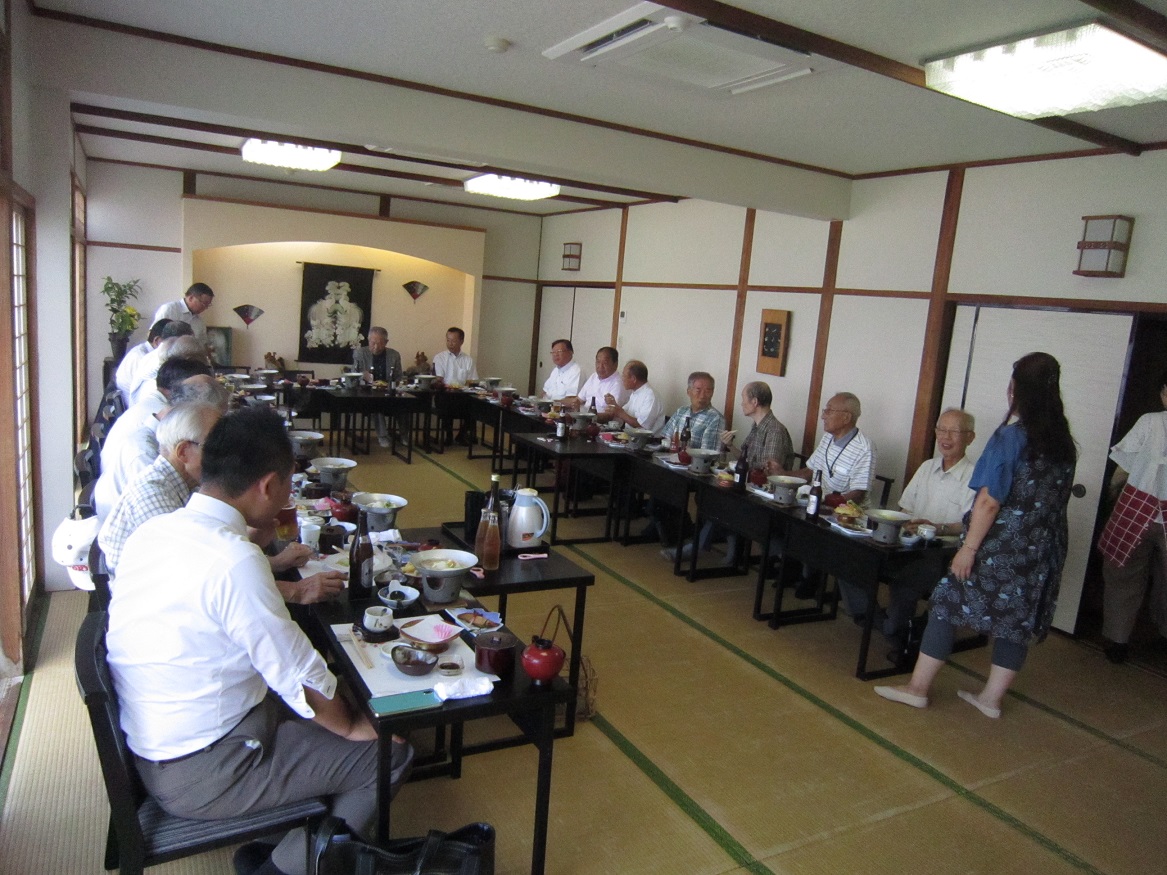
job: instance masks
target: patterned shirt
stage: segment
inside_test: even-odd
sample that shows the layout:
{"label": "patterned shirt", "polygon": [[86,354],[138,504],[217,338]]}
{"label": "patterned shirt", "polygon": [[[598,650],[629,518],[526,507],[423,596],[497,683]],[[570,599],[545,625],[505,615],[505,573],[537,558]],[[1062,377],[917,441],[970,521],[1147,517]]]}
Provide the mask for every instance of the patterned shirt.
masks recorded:
{"label": "patterned shirt", "polygon": [[691,418],[691,447],[713,450],[720,448],[720,434],[725,428],[724,416],[712,406],[696,413],[692,411],[691,404],[678,409],[672,416],[662,432],[662,439],[667,443],[675,432],[679,434],[683,431],[687,416]]}
{"label": "patterned shirt", "polygon": [[870,489],[874,474],[875,460],[875,445],[857,429],[837,443],[831,434],[824,434],[818,446],[807,462],[807,468],[822,471],[824,491],[830,493],[844,493],[856,490],[866,491]]}
{"label": "patterned shirt", "polygon": [[100,530],[98,540],[110,571],[114,573],[127,538],[147,519],[184,507],[192,492],[180,474],[165,456],[158,456],[128,487],[119,498]]}
{"label": "patterned shirt", "polygon": [[1099,538],[1098,546],[1103,556],[1120,568],[1125,566],[1131,554],[1140,543],[1152,525],[1164,527],[1164,520],[1167,516],[1167,501],[1142,491],[1127,483]]}
{"label": "patterned shirt", "polygon": [[767,411],[762,420],[754,425],[742,445],[741,452],[746,455],[748,464],[751,469],[764,468],[768,461],[773,460],[784,468],[793,450],[791,439],[787,428],[775,418],[771,411]]}

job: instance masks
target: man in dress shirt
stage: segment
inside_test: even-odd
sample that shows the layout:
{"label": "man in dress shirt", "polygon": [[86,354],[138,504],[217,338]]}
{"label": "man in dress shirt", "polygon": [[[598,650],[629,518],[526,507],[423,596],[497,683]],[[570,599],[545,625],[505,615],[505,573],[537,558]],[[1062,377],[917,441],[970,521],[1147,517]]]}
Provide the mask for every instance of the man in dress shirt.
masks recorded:
{"label": "man in dress shirt", "polygon": [[628,391],[624,386],[618,369],[619,357],[618,351],[611,347],[601,347],[597,352],[595,360],[595,373],[591,375],[574,398],[564,400],[571,409],[588,411],[593,401],[598,412],[605,412],[609,405],[605,399],[610,395],[622,406],[628,399]]}
{"label": "man in dress shirt", "polygon": [[155,391],[157,374],[162,364],[170,358],[186,358],[210,364],[205,348],[193,335],[190,326],[184,323],[172,320],[162,329],[162,338],[156,348],[141,358],[135,369],[131,378],[129,404],[134,404]]}
{"label": "man in dress shirt", "polygon": [[844,392],[833,395],[824,408],[821,417],[825,432],[818,446],[808,460],[806,468],[790,471],[777,471],[810,480],[814,470],[822,471],[824,502],[830,508],[851,500],[861,504],[865,499],[874,475],[876,449],[872,441],[859,431],[857,422],[861,414],[860,400],[852,393]]}
{"label": "man in dress shirt", "polygon": [[213,304],[214,292],[206,283],[196,282],[189,287],[182,299],[169,302],[159,307],[154,316],[154,322],[164,319],[176,320],[188,324],[204,348],[207,343],[206,327],[200,315]]}
{"label": "man in dress shirt", "polygon": [[119,391],[127,408],[131,403],[131,394],[134,383],[134,374],[136,368],[144,357],[157,348],[163,337],[162,332],[166,325],[170,324],[171,320],[167,319],[157,320],[150,328],[146,340],[130,349],[119,364],[115,374],[115,385]]}
{"label": "man in dress shirt", "polygon": [[[971,509],[976,493],[968,487],[975,464],[966,456],[967,448],[975,438],[975,417],[962,410],[951,408],[941,414],[935,427],[937,455],[920,466],[899,499],[900,509],[913,517],[903,528],[911,534],[920,523],[934,525],[941,536],[960,534],[964,516]],[[913,616],[917,599],[928,596],[938,580],[933,563],[921,561],[903,567],[888,579],[890,598],[886,617],[882,624],[882,633],[892,638],[904,635]],[[863,620],[870,606],[866,589],[840,579],[840,591],[845,608],[855,618]]]}
{"label": "man in dress shirt", "polygon": [[155,430],[160,454],[122,493],[101,528],[98,539],[108,569],[115,574],[126,539],[145,521],[160,514],[169,513],[184,506],[201,477],[202,446],[211,429],[224,413],[217,405],[195,402],[180,404],[171,408]]}
{"label": "man in dress shirt", "polygon": [[543,393],[546,398],[557,400],[576,396],[579,390],[582,374],[579,364],[573,360],[573,346],[569,339],[557,339],[551,345],[551,358],[555,366],[549,375],[543,386]]}
{"label": "man in dress shirt", "polygon": [[690,446],[694,448],[709,449],[718,449],[720,444],[720,435],[726,429],[723,415],[711,406],[715,384],[714,379],[709,373],[697,371],[689,374],[686,393],[690,403],[682,406],[672,415],[662,432],[662,438],[666,443],[670,441],[673,434],[682,432],[688,420],[690,425],[691,439]]}
{"label": "man in dress shirt", "polygon": [[599,417],[604,422],[615,420],[624,423],[626,428],[646,429],[656,434],[664,424],[666,418],[663,407],[655,391],[648,382],[648,369],[642,361],[632,360],[625,365],[621,375],[624,388],[630,393],[626,404],[621,405],[614,395],[605,396],[606,412]]}
{"label": "man in dress shirt", "polygon": [[[354,349],[353,366],[354,370],[362,372],[366,381],[388,381],[391,375],[396,379],[400,379],[403,373],[401,358],[398,351],[388,347],[388,331],[382,327],[376,326],[369,329],[368,346]],[[378,413],[374,417],[378,441],[381,447],[389,447],[386,415]]]}
{"label": "man in dress shirt", "polygon": [[[101,520],[107,518],[118,498],[130,483],[157,458],[158,448],[155,434],[164,411],[171,405],[187,401],[202,400],[225,404],[230,394],[212,377],[210,367],[204,363],[187,359],[169,359],[159,370],[158,388],[126,410],[111,426],[101,450],[101,472],[94,490],[95,509]],[[191,385],[185,390],[181,389],[189,380]]]}
{"label": "man in dress shirt", "polygon": [[[465,384],[468,380],[479,378],[473,357],[461,351],[464,340],[464,331],[458,327],[450,327],[446,334],[446,349],[436,354],[433,359],[433,373],[447,384]],[[455,439],[453,434],[452,419],[445,423],[447,444],[453,440],[465,445],[469,439],[465,432],[465,420],[460,420],[458,433]]]}
{"label": "man in dress shirt", "polygon": [[[337,695],[336,678],[289,615],[261,550],[247,539],[247,526],[261,527],[287,503],[295,458],[280,418],[270,411],[251,407],[220,419],[203,445],[201,488],[182,509],[147,520],[126,542],[109,610],[108,659],[121,707],[121,723],[145,788],[163,809],[176,816],[199,819],[228,818],[315,796],[329,796],[332,810],[353,832],[369,836],[376,807],[378,756],[375,729]],[[307,837],[300,828],[287,834],[268,856],[259,842],[242,846],[235,856],[236,872],[304,874]],[[394,792],[409,771],[413,750],[395,738],[390,765]]]}

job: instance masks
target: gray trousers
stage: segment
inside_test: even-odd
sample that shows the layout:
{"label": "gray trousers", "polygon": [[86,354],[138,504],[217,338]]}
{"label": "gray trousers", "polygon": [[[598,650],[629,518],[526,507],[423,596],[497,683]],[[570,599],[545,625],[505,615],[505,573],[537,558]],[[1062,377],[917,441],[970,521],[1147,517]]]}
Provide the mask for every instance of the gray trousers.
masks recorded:
{"label": "gray trousers", "polygon": [[1151,619],[1163,636],[1167,637],[1167,538],[1162,527],[1153,523],[1122,568],[1103,557],[1104,595],[1103,636],[1110,640],[1122,644],[1128,643],[1144,598],[1149,578],[1151,583],[1150,604]]}
{"label": "gray trousers", "polygon": [[[157,763],[136,757],[137,765],[146,789],[169,814],[195,819],[226,818],[316,796],[332,796],[331,814],[344,819],[352,831],[371,838],[376,805],[377,777],[377,742],[347,741],[314,722],[295,715],[271,693],[233,729],[208,749],[173,763]],[[302,828],[287,833],[273,851],[272,860],[287,875],[305,875],[307,838]],[[393,744],[393,794],[407,775],[412,761],[412,748],[407,744]]]}

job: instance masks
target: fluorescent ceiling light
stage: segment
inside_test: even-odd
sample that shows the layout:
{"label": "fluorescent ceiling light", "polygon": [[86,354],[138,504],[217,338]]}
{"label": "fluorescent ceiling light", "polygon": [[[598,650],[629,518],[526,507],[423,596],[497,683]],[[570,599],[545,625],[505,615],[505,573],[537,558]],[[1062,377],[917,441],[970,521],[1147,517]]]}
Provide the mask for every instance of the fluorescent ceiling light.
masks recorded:
{"label": "fluorescent ceiling light", "polygon": [[1031,119],[1167,100],[1167,57],[1099,24],[1091,23],[1052,33],[1026,38],[925,63],[926,87],[1021,118]]}
{"label": "fluorescent ceiling light", "polygon": [[468,192],[506,198],[530,201],[557,196],[561,192],[558,184],[512,177],[500,176],[493,174],[483,174],[464,181],[464,190]]}
{"label": "fluorescent ceiling light", "polygon": [[341,151],[250,138],[246,140],[241,149],[243,160],[253,163],[286,168],[316,171],[323,171],[332,168],[340,161]]}

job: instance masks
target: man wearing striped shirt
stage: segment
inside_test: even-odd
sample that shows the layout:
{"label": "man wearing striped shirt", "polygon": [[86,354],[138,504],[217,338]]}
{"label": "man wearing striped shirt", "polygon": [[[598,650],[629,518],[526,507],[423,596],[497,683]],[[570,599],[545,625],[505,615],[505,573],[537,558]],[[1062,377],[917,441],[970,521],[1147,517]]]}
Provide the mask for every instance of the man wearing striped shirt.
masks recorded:
{"label": "man wearing striped shirt", "polygon": [[843,392],[831,397],[821,413],[825,432],[819,444],[803,469],[784,473],[810,480],[815,469],[822,473],[824,501],[828,506],[836,506],[850,500],[862,504],[865,499],[874,475],[876,449],[874,443],[858,429],[857,422],[861,414],[860,400],[853,393]]}

